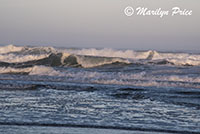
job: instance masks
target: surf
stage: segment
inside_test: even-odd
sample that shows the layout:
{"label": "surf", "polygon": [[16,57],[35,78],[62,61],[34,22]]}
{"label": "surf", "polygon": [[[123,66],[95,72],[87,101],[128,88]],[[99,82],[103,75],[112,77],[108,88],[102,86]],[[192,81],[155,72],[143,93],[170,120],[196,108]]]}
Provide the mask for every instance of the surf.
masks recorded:
{"label": "surf", "polygon": [[200,66],[200,54],[183,53],[161,52],[151,50],[147,51],[122,50],[118,50],[105,48],[101,49],[90,48],[86,49],[72,49],[68,48],[64,49],[49,47],[37,47],[19,46],[10,45],[6,46],[0,47],[0,67],[21,67],[38,65],[51,66],[69,66],[87,68],[91,68],[106,65],[118,65],[115,63],[121,63],[129,65],[130,64],[151,64],[164,65],[187,66]]}

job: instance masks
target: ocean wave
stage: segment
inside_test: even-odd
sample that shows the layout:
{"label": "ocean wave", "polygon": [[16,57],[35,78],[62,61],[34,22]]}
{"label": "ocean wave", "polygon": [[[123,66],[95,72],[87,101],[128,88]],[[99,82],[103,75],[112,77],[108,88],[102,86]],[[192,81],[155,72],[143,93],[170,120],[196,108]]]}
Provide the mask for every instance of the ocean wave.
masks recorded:
{"label": "ocean wave", "polygon": [[10,63],[14,63],[25,62],[33,60],[37,60],[45,58],[49,56],[48,54],[34,55],[28,54],[30,55],[19,55],[13,54],[1,55],[0,53],[0,61],[3,62],[7,62],[8,61]]}
{"label": "ocean wave", "polygon": [[25,74],[34,75],[38,75],[43,76],[41,75],[56,76],[62,76],[62,73],[59,71],[57,71],[51,67],[41,66],[32,66],[34,67],[20,68],[4,67],[0,67],[0,73],[3,74]]}
{"label": "ocean wave", "polygon": [[173,53],[159,52],[151,50],[142,52],[141,51],[125,50],[117,50],[105,48],[103,49],[96,49],[93,48],[89,49],[82,49],[78,50],[74,49],[65,50],[66,52],[75,54],[91,56],[110,57],[116,57],[128,59],[131,59],[135,61],[142,60],[149,60],[157,62],[158,61],[167,61],[168,63],[172,63],[175,65],[194,65],[192,66],[200,65],[200,54],[179,53]]}
{"label": "ocean wave", "polygon": [[0,54],[6,54],[4,53],[14,52],[21,51],[26,47],[19,47],[12,45],[6,45],[8,46],[4,46],[0,47]]}
{"label": "ocean wave", "polygon": [[12,53],[25,54],[41,54],[55,52],[56,50],[52,47],[34,47],[22,46],[9,45],[5,46],[1,46],[0,49],[0,54]]}
{"label": "ocean wave", "polygon": [[104,57],[99,57],[83,56],[77,55],[75,56],[77,59],[77,63],[81,65],[82,67],[87,68],[93,67],[100,66],[108,64],[119,63],[130,64],[131,62],[129,60],[120,58]]}
{"label": "ocean wave", "polygon": [[[38,80],[42,79],[44,81],[47,77],[49,81],[51,79],[57,81],[58,79],[62,81],[78,83],[92,83],[99,84],[120,85],[136,86],[149,87],[173,87],[196,88],[200,88],[200,78],[198,75],[194,76],[182,75],[178,75],[173,74],[169,75],[163,75],[163,73],[158,74],[160,75],[156,75],[143,71],[138,73],[132,72],[103,72],[93,71],[81,70],[77,69],[72,71],[73,70],[67,69],[62,69],[44,66],[34,66],[32,67],[23,68],[1,67],[0,69],[0,73],[3,74],[26,74],[30,76],[36,76]],[[44,78],[40,76],[48,76],[43,79]]]}
{"label": "ocean wave", "polygon": [[29,74],[27,73],[31,72],[32,68],[31,67],[27,68],[19,68],[5,67],[0,67],[0,73],[3,74],[20,74],[18,73],[23,74]]}
{"label": "ocean wave", "polygon": [[146,64],[165,64],[181,66],[200,66],[200,54],[178,53],[166,53],[154,51],[151,50],[142,52],[130,50],[126,50],[102,49],[93,49],[95,48],[88,49],[62,49],[50,47],[19,47],[12,45],[0,47],[0,62],[8,63],[8,65],[16,66],[19,65],[28,65],[32,64],[33,65],[56,66],[73,66],[87,68],[95,67],[100,66],[107,64],[120,63],[129,64],[133,63]]}
{"label": "ocean wave", "polygon": [[[116,62],[123,63],[131,63],[126,59],[110,57],[103,57],[89,56],[74,54],[72,53],[62,52],[53,48],[49,47],[35,47],[31,48],[27,47],[18,47],[9,45],[9,46],[2,47],[2,50],[6,49],[5,53],[0,53],[0,62],[5,64],[0,64],[0,66],[4,66],[5,65],[13,67],[22,67],[38,65],[51,66],[77,66],[87,68],[99,66],[107,64],[118,63]],[[8,48],[11,48],[8,50],[7,50]]]}

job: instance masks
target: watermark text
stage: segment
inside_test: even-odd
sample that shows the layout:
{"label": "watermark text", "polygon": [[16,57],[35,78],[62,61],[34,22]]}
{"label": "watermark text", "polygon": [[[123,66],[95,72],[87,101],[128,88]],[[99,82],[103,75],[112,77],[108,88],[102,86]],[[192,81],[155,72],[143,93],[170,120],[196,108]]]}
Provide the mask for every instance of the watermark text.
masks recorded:
{"label": "watermark text", "polygon": [[144,16],[160,16],[158,17],[163,18],[165,16],[191,16],[192,14],[192,10],[188,9],[183,9],[179,7],[174,7],[169,10],[164,10],[161,8],[154,9],[150,9],[145,7],[140,7],[134,8],[130,6],[127,6],[124,10],[125,15],[129,17],[133,15]]}

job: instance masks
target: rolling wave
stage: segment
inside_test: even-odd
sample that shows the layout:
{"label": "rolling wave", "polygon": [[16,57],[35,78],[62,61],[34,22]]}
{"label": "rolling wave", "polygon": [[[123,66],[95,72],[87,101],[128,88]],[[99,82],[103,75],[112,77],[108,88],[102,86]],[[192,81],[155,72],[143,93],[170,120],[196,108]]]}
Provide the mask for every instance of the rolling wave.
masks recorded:
{"label": "rolling wave", "polygon": [[[16,68],[6,67],[0,68],[0,73],[3,74],[26,74],[32,78],[32,77],[36,77],[37,80],[46,81],[58,81],[62,82],[83,83],[103,84],[110,85],[127,85],[131,86],[148,87],[171,87],[196,88],[200,88],[200,79],[199,75],[194,76],[186,75],[178,75],[174,74],[168,75],[163,75],[163,72],[158,75],[157,75],[145,72],[147,71],[137,73],[133,72],[121,73],[123,72],[104,72],[80,70],[78,69],[73,70],[67,69],[60,70],[60,68],[56,68],[44,66],[35,66],[31,67],[21,68]],[[4,78],[0,78],[1,79],[6,79],[5,76],[1,76]]]}
{"label": "rolling wave", "polygon": [[[101,84],[114,84],[125,85],[148,86],[176,86],[189,87],[200,88],[200,79],[198,73],[200,62],[200,55],[196,54],[178,53],[161,53],[154,51],[138,52],[130,50],[126,50],[124,51],[120,50],[106,49],[62,49],[50,47],[19,47],[11,45],[7,45],[9,46],[0,47],[0,74],[13,74],[34,75],[41,76],[45,75],[50,76],[67,77],[67,81],[78,82],[85,82]],[[109,65],[110,69],[105,72],[101,72],[99,67],[103,66],[105,65]],[[188,68],[187,72],[180,69],[187,65],[193,66],[197,68]],[[84,70],[80,70],[86,68],[94,68],[91,72]],[[153,70],[149,71],[148,70],[150,66],[145,65],[153,65]],[[75,69],[71,72],[68,71],[69,68],[64,67],[71,67]],[[120,70],[124,67],[128,67],[125,69],[132,69],[130,70]],[[112,67],[118,67],[116,71],[113,72],[114,68]],[[137,70],[141,70],[138,73]],[[163,66],[165,68],[160,68]],[[182,67],[179,69],[180,65]]]}
{"label": "rolling wave", "polygon": [[19,47],[12,45],[5,46],[0,47],[0,67],[19,67],[39,65],[50,66],[75,66],[79,67],[88,68],[100,66],[108,64],[120,63],[129,64],[133,63],[146,64],[165,64],[181,66],[200,66],[200,54],[178,53],[162,53],[154,51],[149,51],[141,52],[130,50],[124,50],[102,49],[66,49],[62,49],[50,47]]}

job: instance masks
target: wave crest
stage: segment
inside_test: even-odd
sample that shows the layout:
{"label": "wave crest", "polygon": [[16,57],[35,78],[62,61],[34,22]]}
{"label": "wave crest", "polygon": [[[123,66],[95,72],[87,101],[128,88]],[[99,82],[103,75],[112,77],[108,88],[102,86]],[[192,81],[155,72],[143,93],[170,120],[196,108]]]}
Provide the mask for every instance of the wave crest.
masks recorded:
{"label": "wave crest", "polygon": [[[150,50],[141,52],[141,51],[126,50],[102,49],[93,49],[95,48],[89,49],[61,49],[50,47],[19,47],[12,45],[0,47],[0,63],[6,63],[7,66],[19,66],[24,65],[28,66],[33,65],[56,66],[75,66],[87,68],[101,66],[107,64],[120,63],[129,64],[133,63],[148,64],[168,64],[180,66],[184,66],[188,65],[193,66],[200,66],[200,54],[178,53],[164,53]],[[4,66],[6,64],[0,64],[0,66]]]}

